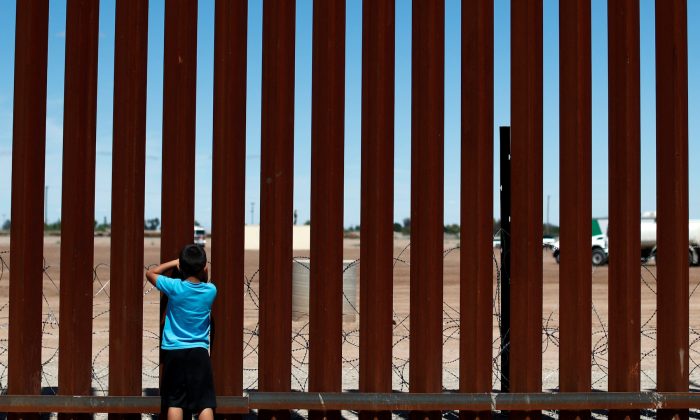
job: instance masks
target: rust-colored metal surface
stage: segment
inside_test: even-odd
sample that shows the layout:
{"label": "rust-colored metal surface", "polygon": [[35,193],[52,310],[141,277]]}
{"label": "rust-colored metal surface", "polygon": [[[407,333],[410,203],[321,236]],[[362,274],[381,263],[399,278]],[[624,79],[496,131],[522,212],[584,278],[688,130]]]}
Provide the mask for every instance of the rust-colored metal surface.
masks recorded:
{"label": "rust-colored metal surface", "polygon": [[[640,301],[641,297],[640,238],[640,93],[639,64],[639,0],[610,0],[608,4],[608,78],[609,100],[609,242],[610,255],[609,264],[609,344],[609,391],[638,391],[640,386]],[[611,418],[639,418],[639,412],[610,412]]]}
{"label": "rust-colored metal surface", "polygon": [[[133,333],[143,329],[144,203],[146,124],[147,53],[148,37],[148,0],[120,1],[116,3],[115,37],[114,102],[112,185],[112,222],[110,253],[110,306],[109,329],[109,394],[115,396],[124,395],[140,396],[142,392],[142,335]],[[110,415],[111,420],[133,418],[137,416]]]}
{"label": "rust-colored metal surface", "polygon": [[[511,313],[510,392],[536,392],[541,390],[542,352],[542,185],[542,106],[542,68],[543,64],[542,47],[542,0],[525,0],[511,3],[511,14],[511,161],[512,201],[511,234],[512,242],[511,295],[518,298],[511,299]],[[538,418],[541,413],[535,412],[511,413],[516,418]]]}
{"label": "rust-colored metal surface", "polygon": [[[362,106],[361,195],[360,302],[360,366],[359,391],[364,392],[392,392],[393,270],[393,232],[394,146],[395,0],[363,0],[362,55]],[[375,418],[386,420],[390,419],[390,412],[363,412],[359,413],[362,420],[371,420]]]}
{"label": "rust-colored metal surface", "polygon": [[[689,386],[689,282],[688,259],[688,108],[687,5],[685,0],[656,1],[655,10],[656,22],[656,112],[657,194],[657,285],[658,325],[657,390],[662,391],[687,391]],[[677,410],[660,410],[658,418],[689,418],[688,409]]]}
{"label": "rust-colored metal surface", "polygon": [[[461,217],[461,238],[471,238],[460,243],[460,392],[490,392],[492,388],[492,328],[493,254],[492,235],[493,205],[493,0],[479,0],[462,3],[462,78]],[[459,413],[462,420],[491,418],[491,412],[463,412]]]}
{"label": "rust-colored metal surface", "polygon": [[[247,414],[251,410],[280,410],[290,408],[306,410],[354,410],[381,412],[391,410],[399,411],[416,410],[425,411],[446,410],[466,410],[478,412],[525,410],[571,410],[591,409],[595,410],[614,409],[657,409],[700,408],[700,395],[696,392],[651,392],[519,393],[365,393],[263,392],[251,392],[246,396],[217,397],[217,414]],[[160,397],[108,396],[73,396],[1,395],[0,400],[0,411],[15,413],[28,413],[38,410],[43,412],[116,413],[153,413],[159,409]]]}
{"label": "rust-colored metal surface", "polygon": [[[314,0],[313,5],[312,100],[311,167],[311,233],[310,299],[309,304],[310,317],[309,334],[309,391],[342,391],[342,319],[343,297],[343,233],[345,78],[345,0]],[[308,414],[311,419],[340,418],[340,411],[313,411]]]}
{"label": "rust-colored metal surface", "polygon": [[[639,409],[657,409],[659,418],[689,418],[688,408],[700,408],[700,395],[688,392],[688,110],[687,3],[683,0],[656,1],[658,296],[658,392],[640,392],[640,151],[639,0],[608,0],[610,208],[609,327],[609,393],[591,393],[591,291],[589,222],[591,206],[591,43],[590,0],[560,1],[560,142],[562,247],[576,250],[561,256],[560,319],[560,393],[542,393],[542,0],[520,0],[511,4],[512,246],[510,355],[510,393],[491,393],[492,271],[493,0],[464,1],[462,12],[462,122],[461,225],[474,239],[463,243],[460,271],[460,392],[442,393],[442,342],[444,94],[444,0],[412,0],[412,140],[410,393],[392,393],[393,200],[395,3],[391,0],[363,1],[362,198],[360,393],[342,392],[342,259],[345,57],[345,0],[315,0],[313,41],[311,314],[309,392],[291,392],[291,324],[295,34],[296,0],[264,1],[262,86],[259,389],[243,397],[243,312],[246,120],[247,0],[217,0],[215,18],[213,232],[216,252],[211,259],[220,294],[213,311],[212,354],[220,414],[237,418],[255,408],[261,418],[289,419],[291,408],[310,410],[310,418],[340,418],[340,410],[359,410],[361,419],[389,418],[391,410],[412,410],[412,419],[439,418],[441,410],[461,410],[461,419],[490,418],[494,410],[509,411],[514,418],[538,418],[542,409],[558,409],[562,418],[590,418],[592,409],[610,409],[610,418],[639,418]],[[44,180],[48,20],[48,2],[28,0],[17,3],[13,132],[12,213],[8,394],[0,397],[0,412],[36,419],[36,411],[60,413],[59,418],[88,418],[90,413],[109,413],[112,420],[160,410],[158,397],[141,397],[140,336],[132,334],[143,325],[142,290],[148,0],[118,1],[116,15],[110,325],[110,397],[91,397],[95,146],[99,1],[73,0],[67,3],[63,184],[62,219],[58,396],[41,396],[41,320]],[[162,225],[161,260],[175,259],[183,245],[193,242],[197,0],[183,0],[165,5]]]}
{"label": "rust-colored metal surface", "polygon": [[[60,294],[58,392],[62,395],[91,395],[92,355],[92,322],[94,233],[95,161],[99,3],[95,0],[76,0],[67,3],[63,147],[63,157],[60,262]],[[62,418],[75,418],[70,414],[62,414]]]}
{"label": "rust-colored metal surface", "polygon": [[212,247],[211,258],[211,276],[217,286],[218,292],[212,311],[211,354],[215,388],[218,395],[241,396],[243,391],[243,332],[245,192],[247,33],[248,2],[244,0],[229,1],[217,0],[215,12],[214,71],[214,103],[212,205],[212,242],[217,245]]}
{"label": "rust-colored metal surface", "polygon": [[[121,415],[132,413],[157,413],[160,409],[160,397],[124,396],[75,396],[53,395],[49,396],[27,395],[14,395],[10,396],[2,395],[0,399],[0,408],[1,412],[22,413],[30,413],[37,410],[43,413],[106,413]],[[217,414],[249,414],[249,401],[247,397],[225,397],[217,396]],[[27,418],[26,414],[18,417]],[[84,416],[89,419],[93,416]],[[133,414],[127,417],[134,417]]]}
{"label": "rust-colored metal surface", "polygon": [[[590,0],[559,0],[560,104],[560,221],[561,225],[560,242],[563,249],[576,251],[562,253],[560,265],[560,279],[567,279],[559,283],[560,316],[559,385],[561,392],[586,392],[591,390],[591,341],[592,327],[591,316],[592,294],[591,259],[591,101],[591,21]],[[559,415],[564,419],[588,419],[591,415],[590,411],[564,412]]]}
{"label": "rust-colored metal surface", "polygon": [[250,409],[271,409],[287,407],[302,409],[371,410],[375,411],[384,410],[416,410],[426,412],[436,411],[465,410],[476,412],[501,411],[521,412],[527,410],[567,410],[571,411],[589,409],[597,410],[610,409],[670,409],[682,407],[700,408],[700,395],[695,392],[666,393],[648,392],[621,393],[616,392],[558,393],[419,393],[314,393],[310,392],[278,393],[267,393],[252,392],[249,395]]}
{"label": "rust-colored metal surface", "polygon": [[165,261],[177,258],[183,246],[193,242],[195,145],[197,54],[197,0],[166,2],[165,13],[164,79],[163,98],[162,158],[161,250],[161,260]]}
{"label": "rust-colored metal surface", "polygon": [[[412,15],[412,39],[411,188],[411,255],[415,256],[410,265],[410,391],[414,393],[438,392],[442,391],[442,321],[443,261],[444,129],[444,0],[414,0]],[[439,412],[415,412],[410,415],[416,418],[440,418]]]}
{"label": "rust-colored metal surface", "polygon": [[[293,185],[295,37],[296,0],[281,0],[274,3],[267,1],[263,2],[262,99],[260,225],[260,296],[259,321],[260,325],[259,348],[259,390],[264,391],[289,391],[291,387],[291,341],[292,245]],[[289,411],[269,412],[263,410],[259,415],[263,418],[289,418]]]}
{"label": "rust-colored metal surface", "polygon": [[49,4],[43,0],[17,2],[16,15],[12,165],[12,175],[10,263],[11,269],[9,289],[8,394],[39,394],[41,386],[42,298],[43,268],[41,263],[43,255],[44,197],[44,183],[47,72],[48,26]]}
{"label": "rust-colored metal surface", "polygon": [[[164,67],[162,149],[161,234],[160,261],[167,261],[177,258],[183,246],[193,242],[195,158],[196,113],[197,7],[197,0],[183,0],[174,2],[167,2],[165,6],[164,43]],[[162,331],[165,310],[167,306],[167,298],[162,294],[160,305]]]}

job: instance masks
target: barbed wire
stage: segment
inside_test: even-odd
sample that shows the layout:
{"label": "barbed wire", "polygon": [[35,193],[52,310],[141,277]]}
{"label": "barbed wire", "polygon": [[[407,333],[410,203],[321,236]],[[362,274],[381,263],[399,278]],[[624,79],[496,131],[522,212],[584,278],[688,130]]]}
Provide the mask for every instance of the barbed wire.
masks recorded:
{"label": "barbed wire", "polygon": [[[96,395],[108,395],[109,316],[110,281],[108,264],[97,263],[93,270],[93,327],[92,384]],[[44,289],[42,296],[42,387],[49,393],[56,392],[59,354],[58,339],[59,318],[57,310],[61,284],[51,275],[56,269],[43,260]],[[644,302],[653,302],[653,310],[642,311],[644,315],[640,329],[642,350],[641,357],[642,389],[654,388],[656,384],[656,276],[653,264],[643,263],[641,283]],[[253,390],[258,388],[258,369],[257,365],[259,334],[258,313],[259,307],[259,269],[245,277],[245,317],[243,346],[244,368],[244,389]],[[157,388],[159,368],[159,341],[158,322],[159,292],[144,280],[144,314],[151,314],[144,319],[143,338],[142,383],[144,388]],[[359,388],[359,309],[356,295],[343,294],[344,318],[342,338],[343,352],[343,389],[350,390]],[[592,308],[592,339],[591,358],[592,387],[597,390],[607,389],[609,329],[605,312],[614,308],[594,297]],[[458,304],[446,300],[443,304],[443,386],[445,390],[454,390],[459,388],[459,358],[460,316]],[[392,364],[392,388],[398,391],[407,391],[409,386],[409,352],[410,314],[408,309],[399,309],[395,305],[393,313]],[[294,313],[292,340],[292,389],[302,391],[308,390],[309,326],[308,313]],[[542,313],[542,351],[544,360],[542,384],[544,389],[558,389],[558,359],[559,339],[559,317],[557,309]],[[492,384],[494,389],[500,389],[501,361],[501,338],[498,333],[501,326],[500,302],[502,291],[502,269],[499,258],[500,251],[494,250],[493,257],[495,287],[493,294]],[[0,297],[0,392],[7,392],[9,302]],[[700,381],[700,325],[691,324],[689,329],[691,386],[696,387]],[[406,244],[394,257],[395,279],[399,271],[406,272],[411,265],[410,244]],[[0,289],[9,290],[9,251],[0,251]],[[357,281],[357,269],[361,261],[357,259],[345,263],[344,274],[350,274],[350,281]],[[458,261],[460,248],[458,244],[444,250],[443,257],[452,264]],[[293,266],[306,270],[310,269],[308,257],[294,257]],[[700,280],[694,280],[689,295],[692,300],[700,286]],[[452,280],[450,288],[459,287],[458,283]],[[598,268],[592,267],[592,275],[596,276]],[[548,247],[543,247],[544,253],[552,250]]]}

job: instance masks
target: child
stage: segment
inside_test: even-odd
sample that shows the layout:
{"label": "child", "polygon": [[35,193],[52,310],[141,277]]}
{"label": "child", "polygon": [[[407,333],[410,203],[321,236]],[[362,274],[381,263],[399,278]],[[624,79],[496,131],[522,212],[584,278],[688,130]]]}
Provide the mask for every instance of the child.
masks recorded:
{"label": "child", "polygon": [[[182,248],[179,259],[164,263],[146,273],[147,280],[168,297],[161,347],[163,370],[161,393],[162,406],[167,408],[167,420],[183,420],[183,409],[189,412],[198,413],[201,420],[213,420],[216,402],[210,358],[208,353],[210,328],[210,315],[212,304],[217,292],[215,286],[207,281],[206,254],[202,247],[192,244]],[[182,275],[182,279],[175,279],[164,276],[163,273],[176,268]]]}

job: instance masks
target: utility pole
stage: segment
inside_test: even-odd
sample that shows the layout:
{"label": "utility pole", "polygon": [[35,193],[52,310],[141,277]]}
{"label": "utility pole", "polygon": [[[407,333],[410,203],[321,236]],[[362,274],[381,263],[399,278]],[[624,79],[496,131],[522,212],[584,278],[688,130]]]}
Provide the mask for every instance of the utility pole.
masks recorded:
{"label": "utility pole", "polygon": [[255,202],[251,202],[251,219],[250,224],[253,225],[254,223],[254,210]]}

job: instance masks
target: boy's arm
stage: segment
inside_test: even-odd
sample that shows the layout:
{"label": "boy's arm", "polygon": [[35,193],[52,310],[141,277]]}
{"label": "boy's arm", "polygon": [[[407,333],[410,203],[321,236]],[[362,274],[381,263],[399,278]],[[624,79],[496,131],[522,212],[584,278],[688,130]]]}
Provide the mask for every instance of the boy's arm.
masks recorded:
{"label": "boy's arm", "polygon": [[146,277],[149,282],[154,286],[156,285],[156,281],[159,275],[166,271],[171,269],[177,267],[179,263],[179,259],[176,259],[171,261],[163,263],[156,267],[148,270],[146,273]]}

